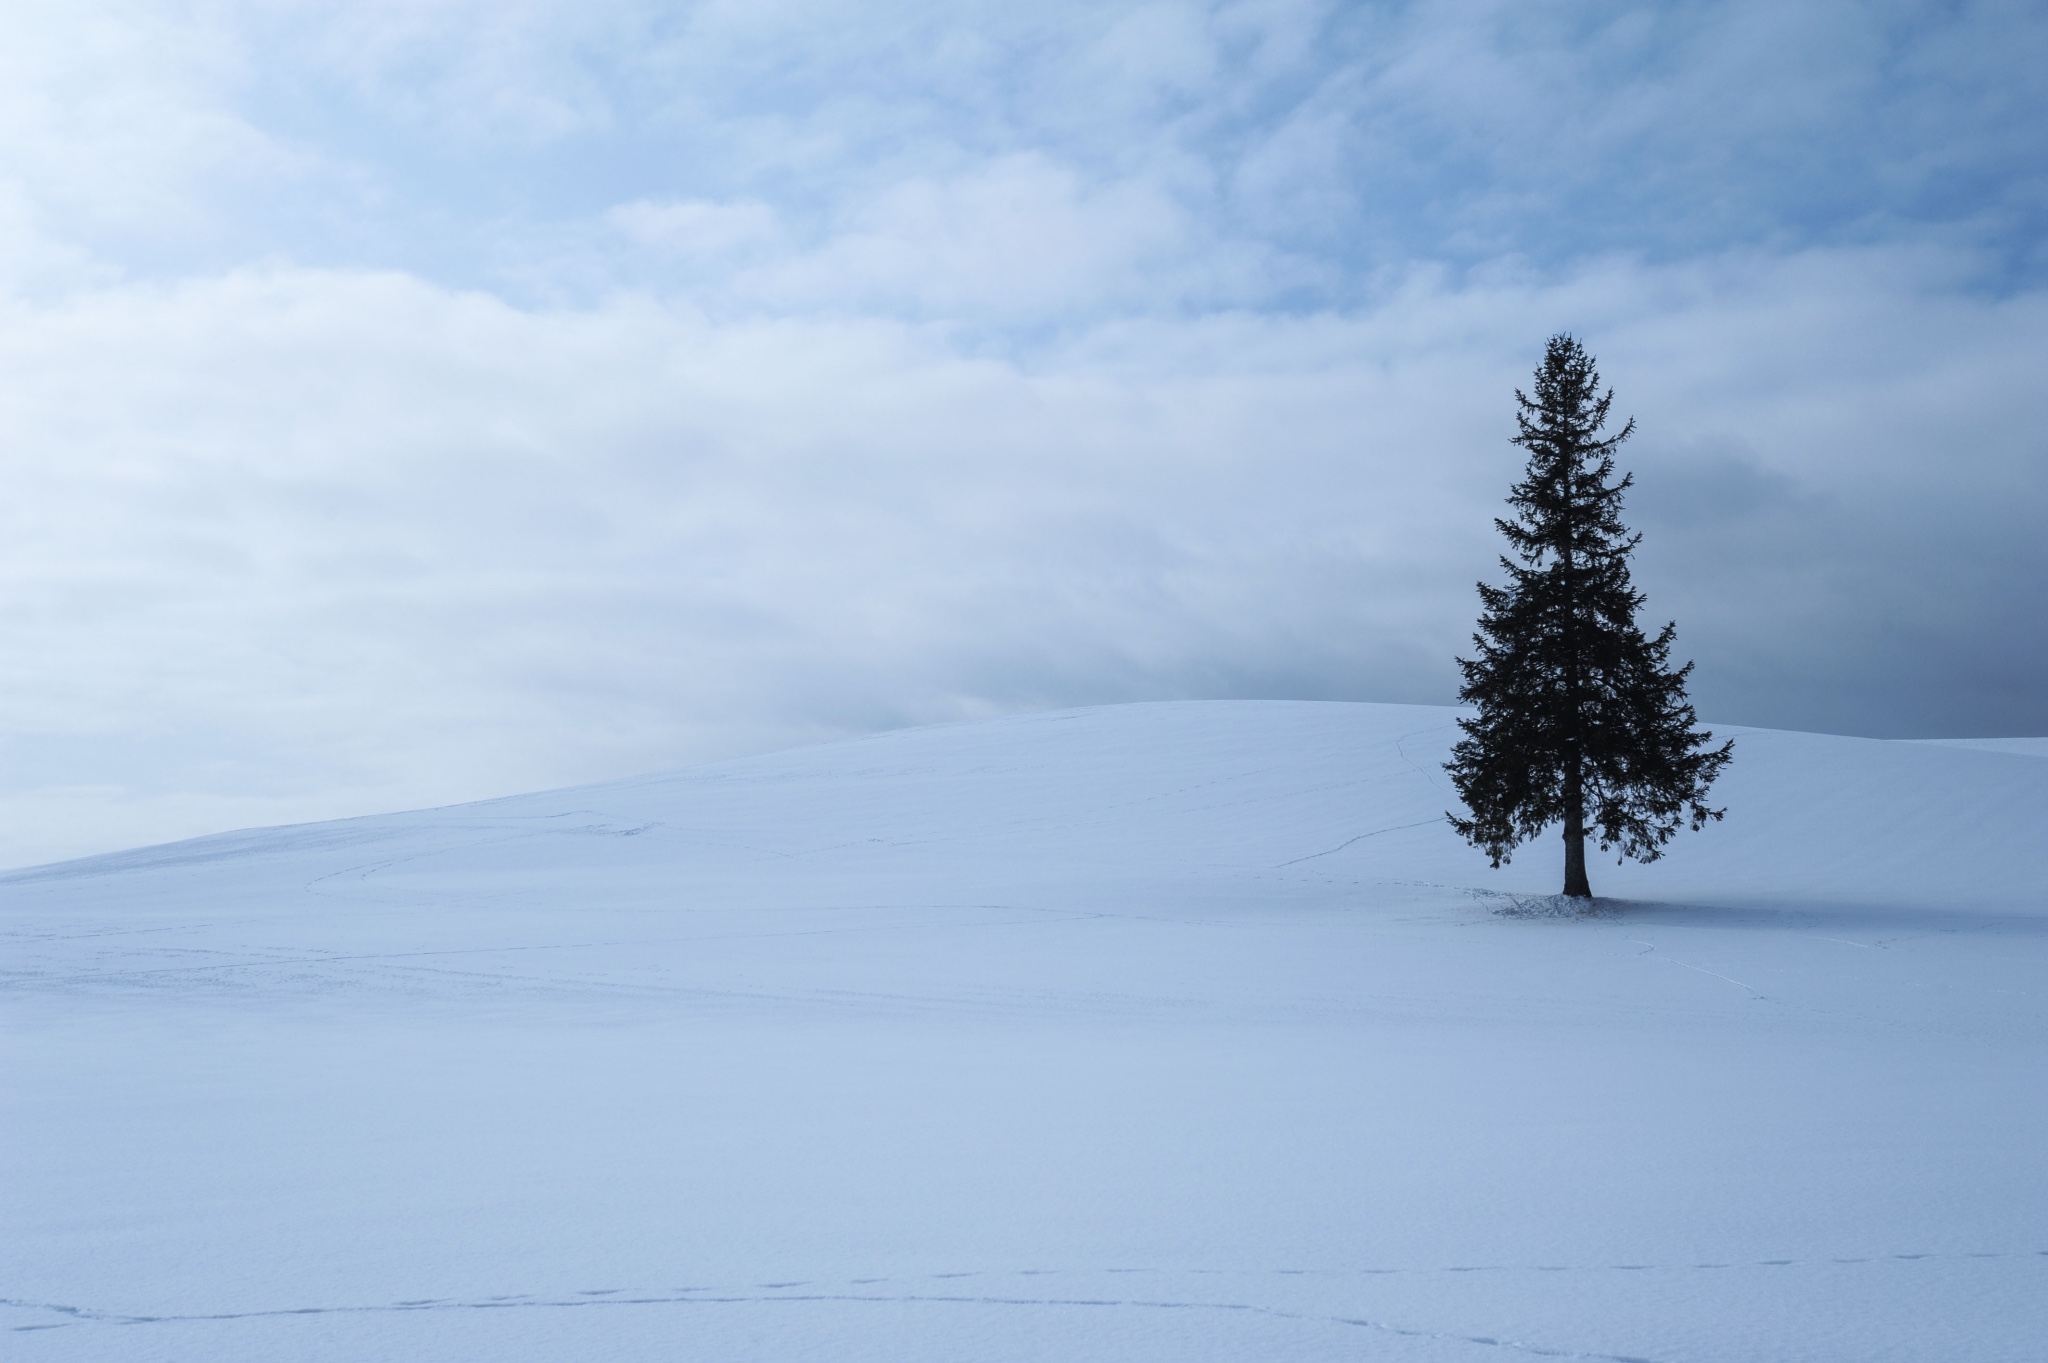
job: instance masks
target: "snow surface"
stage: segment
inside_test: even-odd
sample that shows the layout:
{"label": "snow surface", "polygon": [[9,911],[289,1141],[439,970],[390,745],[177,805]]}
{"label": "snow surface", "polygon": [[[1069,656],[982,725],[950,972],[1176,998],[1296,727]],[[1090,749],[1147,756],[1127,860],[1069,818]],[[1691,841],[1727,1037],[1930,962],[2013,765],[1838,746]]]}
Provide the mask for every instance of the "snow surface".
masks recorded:
{"label": "snow surface", "polygon": [[1914,741],[1957,747],[2041,757],[2048,757],[2048,737],[2018,738],[1940,739]]}
{"label": "snow surface", "polygon": [[226,835],[11,874],[0,883],[6,937],[0,1319],[14,1360],[1512,1360],[2037,1360],[2048,1355],[2048,762],[2009,753],[1743,729],[1722,791],[1730,816],[1651,867],[1595,866],[1599,916],[1548,918],[1560,857],[1548,843],[1496,873],[1443,827],[1451,711],[1386,705],[1230,702],[1123,706],[905,731],[632,781],[424,812]]}

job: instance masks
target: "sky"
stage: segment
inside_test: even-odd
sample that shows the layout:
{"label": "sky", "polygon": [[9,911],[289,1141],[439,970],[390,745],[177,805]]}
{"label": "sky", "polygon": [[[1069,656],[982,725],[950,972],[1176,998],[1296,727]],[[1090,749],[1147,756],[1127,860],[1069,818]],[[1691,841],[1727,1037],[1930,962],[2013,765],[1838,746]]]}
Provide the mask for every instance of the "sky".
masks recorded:
{"label": "sky", "polygon": [[293,0],[0,0],[0,864],[21,864],[220,829],[434,804],[623,775],[878,729],[1048,707],[1203,696],[1451,702],[1514,478],[1513,401],[1555,331],[1580,336],[1640,432],[1623,450],[1648,624],[1673,619],[1703,720],[1890,737],[2048,734],[2048,13],[2035,3],[947,3]]}

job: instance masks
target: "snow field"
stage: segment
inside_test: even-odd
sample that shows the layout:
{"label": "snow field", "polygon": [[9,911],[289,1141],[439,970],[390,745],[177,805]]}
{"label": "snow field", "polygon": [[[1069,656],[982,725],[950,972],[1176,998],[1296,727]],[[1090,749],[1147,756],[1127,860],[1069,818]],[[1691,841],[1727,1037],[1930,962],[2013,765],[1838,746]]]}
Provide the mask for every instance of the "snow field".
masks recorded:
{"label": "snow field", "polygon": [[591,788],[334,824],[251,832],[13,874],[0,887],[8,951],[0,1108],[13,1172],[0,1199],[0,1327],[21,1359],[1417,1359],[2038,1359],[2048,1338],[2048,1008],[2048,759],[2020,753],[1740,730],[1727,819],[1649,867],[1593,866],[1603,912],[1587,920],[1538,917],[1559,857],[1545,845],[1496,873],[1441,826],[1451,712],[1424,707],[1236,702],[1126,706],[908,731]]}

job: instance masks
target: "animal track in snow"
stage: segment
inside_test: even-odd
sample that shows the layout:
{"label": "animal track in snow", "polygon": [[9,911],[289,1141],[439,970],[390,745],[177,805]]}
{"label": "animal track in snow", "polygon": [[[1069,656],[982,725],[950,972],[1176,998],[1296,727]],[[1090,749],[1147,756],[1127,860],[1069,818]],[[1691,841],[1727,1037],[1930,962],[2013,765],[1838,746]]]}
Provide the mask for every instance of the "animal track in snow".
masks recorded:
{"label": "animal track in snow", "polygon": [[[836,1290],[792,1291],[799,1288],[832,1289],[811,1280],[782,1280],[732,1288],[685,1286],[634,1295],[624,1288],[582,1289],[568,1295],[502,1294],[475,1299],[413,1298],[384,1304],[273,1308],[234,1312],[174,1314],[125,1313],[64,1304],[0,1298],[0,1307],[54,1314],[61,1319],[11,1326],[18,1333],[86,1325],[131,1326],[341,1315],[400,1314],[409,1312],[828,1303],[913,1304],[1233,1312],[1313,1324],[1339,1324],[1405,1337],[1494,1347],[1533,1357],[1593,1360],[1597,1363],[1655,1363],[1639,1356],[1570,1349],[1493,1336],[1427,1330],[1373,1318],[1293,1311],[1256,1302],[1176,1299],[1167,1297],[1047,1296],[948,1293],[918,1288],[922,1284],[973,1278],[1137,1275],[1319,1278],[1530,1273],[1682,1272],[1767,1267],[1857,1266],[1870,1264],[2035,1258],[2048,1259],[2048,1249],[2030,1250],[1890,1253],[1859,1257],[1744,1260],[1666,1264],[1552,1265],[1458,1265],[1417,1268],[1391,1267],[1247,1270],[1122,1267],[1083,1269],[958,1270],[900,1277],[868,1277],[843,1280]],[[863,1292],[850,1289],[894,1286],[893,1292]]]}

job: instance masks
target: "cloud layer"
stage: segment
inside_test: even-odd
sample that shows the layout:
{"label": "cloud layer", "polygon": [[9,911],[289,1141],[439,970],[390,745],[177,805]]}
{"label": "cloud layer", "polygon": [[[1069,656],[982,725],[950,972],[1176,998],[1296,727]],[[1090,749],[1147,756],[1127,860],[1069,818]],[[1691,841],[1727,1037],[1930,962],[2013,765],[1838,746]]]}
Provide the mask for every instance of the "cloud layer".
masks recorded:
{"label": "cloud layer", "polygon": [[995,6],[410,4],[16,6],[1,107],[0,600],[7,662],[0,718],[0,860],[19,861],[224,826],[473,797],[893,725],[1028,707],[1156,697],[1254,695],[1448,701],[1514,452],[1510,400],[1552,330],[1584,335],[1644,433],[1629,448],[1651,611],[1677,620],[1710,718],[1884,734],[2048,731],[2048,609],[2040,606],[2048,313],[2039,252],[2042,22],[2026,7],[1717,7],[1640,15],[1579,6]]}

